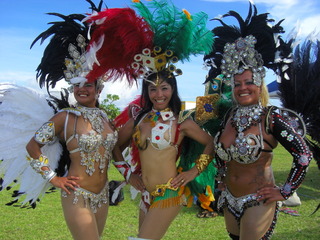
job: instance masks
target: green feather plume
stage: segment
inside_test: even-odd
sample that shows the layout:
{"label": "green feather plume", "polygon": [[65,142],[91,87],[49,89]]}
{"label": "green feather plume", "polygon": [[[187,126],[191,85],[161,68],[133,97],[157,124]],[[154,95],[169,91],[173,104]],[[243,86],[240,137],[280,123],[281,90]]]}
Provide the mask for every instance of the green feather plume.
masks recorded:
{"label": "green feather plume", "polygon": [[191,15],[186,11],[178,9],[171,1],[163,0],[152,0],[145,4],[140,1],[139,2],[135,2],[133,6],[137,9],[138,12],[150,26],[154,33],[154,46],[158,46],[162,48],[162,50],[170,50],[174,52],[174,55],[178,57],[180,61],[189,60],[190,55],[202,54],[206,54],[212,51],[213,41],[213,34],[206,26],[208,18],[207,13],[201,12]]}

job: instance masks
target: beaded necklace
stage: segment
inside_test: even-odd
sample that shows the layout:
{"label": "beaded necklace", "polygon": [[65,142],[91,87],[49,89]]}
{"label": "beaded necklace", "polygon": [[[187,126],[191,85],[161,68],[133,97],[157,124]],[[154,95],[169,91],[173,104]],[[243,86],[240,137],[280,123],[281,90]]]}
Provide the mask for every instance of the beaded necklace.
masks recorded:
{"label": "beaded necklace", "polygon": [[82,106],[78,104],[76,107],[81,113],[85,121],[89,121],[92,126],[93,130],[100,134],[103,132],[104,128],[104,119],[107,119],[107,115],[104,111],[99,108],[90,108]]}
{"label": "beaded necklace", "polygon": [[174,115],[170,108],[165,108],[164,110],[158,111],[154,109],[152,109],[144,119],[144,122],[150,122],[151,126],[154,127],[159,119],[159,117],[161,117],[163,121],[172,120],[174,120]]}
{"label": "beaded necklace", "polygon": [[255,104],[257,105],[245,106],[241,106],[236,109],[231,119],[231,125],[240,133],[251,127],[252,125],[256,125],[261,122],[261,116],[264,115],[264,108],[259,104]]}

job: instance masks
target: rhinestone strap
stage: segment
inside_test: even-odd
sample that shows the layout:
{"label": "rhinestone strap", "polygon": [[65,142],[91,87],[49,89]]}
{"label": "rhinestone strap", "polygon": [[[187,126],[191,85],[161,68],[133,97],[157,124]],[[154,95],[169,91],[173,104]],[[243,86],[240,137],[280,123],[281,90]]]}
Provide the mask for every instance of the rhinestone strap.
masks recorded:
{"label": "rhinestone strap", "polygon": [[32,168],[38,173],[40,173],[43,178],[49,182],[56,176],[56,173],[50,168],[49,161],[47,157],[41,154],[39,158],[38,159],[34,159],[29,156],[26,156],[27,160],[29,161]]}

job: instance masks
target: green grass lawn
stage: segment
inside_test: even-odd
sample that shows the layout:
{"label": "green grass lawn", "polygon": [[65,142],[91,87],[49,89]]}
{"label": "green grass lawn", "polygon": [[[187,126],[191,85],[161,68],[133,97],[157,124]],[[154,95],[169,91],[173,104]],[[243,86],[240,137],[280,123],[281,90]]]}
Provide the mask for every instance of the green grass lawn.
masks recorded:
{"label": "green grass lawn", "polygon": [[[6,190],[0,193],[0,239],[3,240],[46,240],[65,240],[72,239],[64,220],[60,202],[60,197],[58,192],[46,195],[36,209],[22,209],[15,207],[4,206],[6,202],[10,201],[10,195]],[[320,202],[320,173],[313,159],[310,166],[306,179],[298,190],[298,194],[303,202],[301,206],[291,208],[299,212],[300,216],[293,216],[280,212],[278,222],[272,240],[300,239],[315,240],[320,239],[320,210],[316,213],[312,215],[311,214]],[[225,229],[223,217],[219,216],[215,218],[204,219],[195,217],[199,209],[195,206],[190,208],[184,208],[169,228],[164,240],[195,240],[228,239]],[[125,240],[129,236],[135,236],[137,232],[138,216],[138,200],[131,200],[129,193],[128,186],[125,189],[125,199],[119,206],[110,206],[108,219],[104,234],[103,239],[116,240]],[[277,184],[284,183],[291,166],[292,158],[280,145],[274,153],[273,167]],[[122,178],[112,164],[109,174],[110,180],[122,180]]]}

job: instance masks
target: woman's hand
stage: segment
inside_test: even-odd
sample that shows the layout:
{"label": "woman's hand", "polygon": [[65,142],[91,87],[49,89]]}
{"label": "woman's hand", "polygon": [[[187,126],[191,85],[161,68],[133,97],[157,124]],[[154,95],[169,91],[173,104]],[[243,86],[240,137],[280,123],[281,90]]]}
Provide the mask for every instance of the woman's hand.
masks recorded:
{"label": "woman's hand", "polygon": [[70,191],[67,189],[72,189],[74,192],[78,186],[79,187],[80,187],[75,180],[79,180],[79,177],[72,176],[64,177],[59,177],[55,176],[50,182],[53,186],[60,188],[66,192],[68,194],[70,194]]}
{"label": "woman's hand", "polygon": [[283,201],[285,200],[283,197],[280,192],[280,188],[278,187],[264,187],[260,189],[257,192],[256,197],[259,199],[257,199],[259,202],[262,201],[266,204],[276,201]]}
{"label": "woman's hand", "polygon": [[133,186],[133,187],[139,191],[143,192],[144,190],[145,192],[145,186],[140,176],[137,174],[132,173],[130,176],[129,180],[129,184]]}
{"label": "woman's hand", "polygon": [[179,173],[171,182],[171,186],[174,187],[186,186],[186,184],[194,179],[198,174],[198,170],[194,167],[189,170],[184,172]]}

